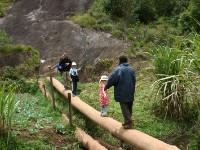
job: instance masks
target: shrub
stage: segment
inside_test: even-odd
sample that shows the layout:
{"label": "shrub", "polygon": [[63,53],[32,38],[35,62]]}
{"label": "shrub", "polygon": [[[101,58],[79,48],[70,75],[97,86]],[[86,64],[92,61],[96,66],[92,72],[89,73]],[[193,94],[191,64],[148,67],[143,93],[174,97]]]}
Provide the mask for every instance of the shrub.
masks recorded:
{"label": "shrub", "polygon": [[7,145],[9,141],[9,136],[11,129],[11,124],[12,116],[13,116],[18,105],[20,101],[16,102],[14,97],[13,92],[15,88],[13,85],[6,86],[6,82],[4,82],[3,85],[0,86],[0,133],[1,135],[8,134]]}
{"label": "shrub", "polygon": [[3,69],[3,74],[2,78],[3,80],[8,79],[16,80],[20,79],[21,76],[20,75],[15,68],[9,66],[5,66]]}
{"label": "shrub", "polygon": [[5,9],[0,1],[0,17],[3,17],[5,14]]}
{"label": "shrub", "polygon": [[97,23],[96,22],[96,21],[94,17],[89,14],[79,15],[79,14],[73,17],[72,18],[74,22],[84,27],[86,27],[90,28]]}
{"label": "shrub", "polygon": [[[29,46],[21,45],[6,45],[4,46],[0,46],[0,53],[3,55],[8,55],[10,59],[11,58],[17,53],[18,54],[22,54],[23,56],[23,60],[17,60],[20,62],[15,62],[18,64],[12,67],[16,68],[12,71],[16,71],[12,73],[14,74],[12,75],[10,74],[9,76],[15,76],[15,74],[19,74],[26,77],[29,77],[34,75],[35,69],[39,64],[39,55],[38,51],[36,51],[33,47]],[[5,77],[9,74],[7,71]],[[12,68],[7,68],[5,70],[11,69]]]}
{"label": "shrub", "polygon": [[183,32],[190,31],[194,30],[199,33],[200,31],[200,10],[199,12],[200,8],[200,2],[197,0],[191,0],[190,3],[188,10],[184,12],[181,14],[179,22],[181,27],[183,31]]}
{"label": "shrub", "polygon": [[136,4],[135,5],[134,11],[133,15],[134,13],[134,18],[135,20],[139,20],[142,23],[146,24],[150,22],[155,21],[157,17],[156,18],[156,13],[154,8],[151,2],[152,1],[147,0],[143,0],[141,1]]}
{"label": "shrub", "polygon": [[[8,37],[4,29],[0,29],[0,45],[4,45],[11,44],[12,41],[11,38]],[[1,7],[1,4],[0,6]],[[1,9],[2,8],[0,8],[0,9]]]}
{"label": "shrub", "polygon": [[154,58],[155,72],[157,79],[153,85],[153,87],[158,87],[158,95],[161,94],[162,99],[160,100],[158,105],[157,110],[160,113],[164,112],[166,117],[170,117],[176,119],[183,119],[184,113],[185,108],[186,110],[186,101],[185,97],[188,80],[189,76],[186,75],[184,70],[185,66],[187,63],[185,58],[180,50],[167,47],[160,47],[153,51],[152,52],[151,56]]}
{"label": "shrub", "polygon": [[112,17],[117,18],[129,18],[130,15],[131,17],[132,12],[131,14],[133,3],[133,1],[131,0],[107,0],[109,1],[105,4],[105,8],[106,12],[108,12]]}
{"label": "shrub", "polygon": [[105,70],[103,71],[107,70],[108,71],[111,67],[113,63],[113,60],[106,58],[107,59],[103,59],[99,60],[95,66],[96,70],[96,72],[99,72],[101,70]]}

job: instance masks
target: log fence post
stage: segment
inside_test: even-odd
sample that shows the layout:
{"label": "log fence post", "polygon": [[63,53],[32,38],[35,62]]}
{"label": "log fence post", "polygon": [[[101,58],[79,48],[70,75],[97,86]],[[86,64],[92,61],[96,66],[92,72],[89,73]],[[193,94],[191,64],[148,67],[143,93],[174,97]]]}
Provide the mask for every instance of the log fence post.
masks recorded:
{"label": "log fence post", "polygon": [[46,98],[47,97],[46,88],[44,83],[42,86],[44,90],[44,94]]}
{"label": "log fence post", "polygon": [[52,70],[50,65],[49,67],[49,71],[50,77],[51,87],[51,91],[53,102],[53,108],[55,109],[56,108],[55,105],[54,90],[52,78]]}
{"label": "log fence post", "polygon": [[69,99],[68,105],[69,109],[69,113],[68,118],[69,116],[69,123],[71,127],[72,125],[72,113],[71,108],[72,110],[71,103],[71,93],[68,93],[68,101]]}

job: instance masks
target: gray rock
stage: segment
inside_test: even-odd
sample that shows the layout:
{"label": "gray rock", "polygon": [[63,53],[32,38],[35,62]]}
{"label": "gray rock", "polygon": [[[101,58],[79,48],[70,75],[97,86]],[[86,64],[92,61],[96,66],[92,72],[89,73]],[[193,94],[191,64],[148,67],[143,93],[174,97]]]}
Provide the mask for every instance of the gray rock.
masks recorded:
{"label": "gray rock", "polygon": [[88,64],[93,64],[100,59],[105,58],[111,58],[116,57],[122,53],[127,49],[127,45],[122,41],[118,40],[114,38],[110,34],[101,32],[97,32],[85,29],[69,21],[65,20],[65,16],[71,15],[78,11],[84,11],[88,9],[92,2],[92,0],[22,0],[17,2],[9,9],[8,13],[4,19],[0,21],[0,26],[4,28],[8,35],[12,37],[14,44],[21,44],[30,45],[39,51],[41,59],[47,60],[41,67],[43,71],[50,65],[56,64],[62,54],[66,50],[70,52],[70,58],[77,63],[79,67],[84,66]]}

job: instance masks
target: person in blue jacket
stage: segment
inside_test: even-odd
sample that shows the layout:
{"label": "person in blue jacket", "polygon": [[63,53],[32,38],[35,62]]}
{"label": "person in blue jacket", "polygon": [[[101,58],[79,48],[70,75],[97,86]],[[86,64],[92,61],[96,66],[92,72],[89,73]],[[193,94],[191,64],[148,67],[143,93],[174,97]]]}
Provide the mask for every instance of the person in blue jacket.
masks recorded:
{"label": "person in blue jacket", "polygon": [[119,102],[124,119],[124,123],[122,125],[124,129],[131,129],[135,126],[134,125],[132,118],[132,110],[134,98],[135,89],[136,81],[136,77],[134,69],[128,64],[128,60],[126,56],[125,57],[124,55],[119,57],[119,65],[111,74],[108,80],[104,89],[108,89],[112,86],[114,86],[114,98],[116,102]]}

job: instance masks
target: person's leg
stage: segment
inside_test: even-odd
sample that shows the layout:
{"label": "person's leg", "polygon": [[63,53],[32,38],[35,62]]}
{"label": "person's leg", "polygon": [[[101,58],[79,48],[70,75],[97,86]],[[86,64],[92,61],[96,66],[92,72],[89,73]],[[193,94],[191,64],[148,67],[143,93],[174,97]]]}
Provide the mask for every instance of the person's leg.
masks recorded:
{"label": "person's leg", "polygon": [[124,119],[124,124],[122,125],[133,125],[133,122],[131,116],[132,118],[132,108],[133,102],[128,102],[124,103],[120,103],[121,109]]}
{"label": "person's leg", "polygon": [[69,71],[66,71],[65,78],[66,83],[66,87],[70,87],[70,79],[69,81],[70,76]]}
{"label": "person's leg", "polygon": [[73,86],[74,95],[77,95],[77,83],[78,82],[74,81],[74,88]]}
{"label": "person's leg", "polygon": [[107,116],[108,106],[102,106],[101,115],[101,116],[106,117]]}
{"label": "person's leg", "polygon": [[74,90],[75,92],[75,85],[73,80],[72,83],[72,93],[74,97],[75,95]]}
{"label": "person's leg", "polygon": [[104,110],[104,106],[101,106],[101,117],[103,114]]}

